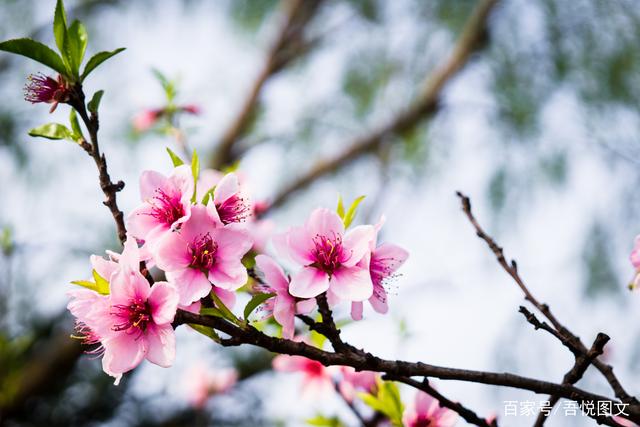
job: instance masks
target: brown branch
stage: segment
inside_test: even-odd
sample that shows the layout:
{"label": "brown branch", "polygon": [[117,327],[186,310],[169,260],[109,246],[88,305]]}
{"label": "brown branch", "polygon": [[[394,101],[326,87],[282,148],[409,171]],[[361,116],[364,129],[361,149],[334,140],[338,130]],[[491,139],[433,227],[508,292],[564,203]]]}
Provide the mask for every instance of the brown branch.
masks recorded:
{"label": "brown branch", "polygon": [[[405,377],[417,376],[469,382],[523,389],[538,393],[555,395],[579,402],[607,402],[614,407],[620,402],[583,390],[571,385],[557,384],[508,373],[497,373],[444,367],[418,362],[395,361],[382,359],[362,350],[343,352],[329,352],[304,343],[268,336],[249,325],[245,328],[241,328],[223,319],[216,317],[199,315],[178,309],[174,323],[174,327],[184,323],[201,325],[213,328],[230,336],[236,346],[239,343],[252,345],[264,348],[275,353],[303,356],[321,363],[326,366],[350,366],[359,371],[365,370]],[[636,423],[640,422],[640,408],[629,405],[627,418]],[[587,414],[599,422],[613,426],[618,425],[609,417]]]}
{"label": "brown branch", "polygon": [[[573,347],[571,343],[567,341],[552,328],[545,323],[538,320],[533,313],[529,312],[526,308],[521,306],[520,311],[531,324],[537,329],[542,329],[549,332],[557,338],[575,354],[575,361],[573,366],[563,377],[563,384],[576,384],[582,377],[595,358],[603,354],[604,347],[611,337],[599,332],[593,343],[591,348],[586,355],[582,354]],[[558,396],[552,395],[548,399],[547,411],[541,411],[536,420],[534,427],[539,427],[543,426],[549,415],[552,409],[557,403],[560,400]]]}
{"label": "brown branch", "polygon": [[212,168],[219,169],[234,162],[239,153],[234,150],[236,144],[249,128],[257,108],[262,90],[267,81],[295,59],[307,52],[312,44],[305,39],[304,30],[307,24],[314,16],[322,0],[283,0],[282,5],[285,10],[286,17],[261,70],[254,82],[239,112],[221,138],[210,164]]}
{"label": "brown branch", "polygon": [[114,219],[116,225],[118,237],[121,243],[124,244],[126,237],[126,230],[123,213],[119,208],[117,202],[117,193],[123,189],[125,185],[123,181],[120,180],[114,183],[111,179],[109,174],[105,155],[101,154],[98,140],[99,120],[98,115],[93,113],[89,116],[85,104],[85,96],[81,86],[79,85],[73,88],[72,99],[68,102],[78,113],[83,121],[89,133],[90,145],[84,140],[81,146],[93,159],[98,170],[100,186],[106,198],[103,203],[110,211]]}
{"label": "brown branch", "polygon": [[386,143],[394,136],[402,134],[414,128],[423,120],[435,114],[439,108],[439,103],[444,87],[469,61],[473,54],[481,47],[486,35],[486,25],[490,14],[498,0],[481,0],[472,14],[468,19],[450,57],[425,80],[417,98],[412,105],[392,119],[383,126],[362,137],[356,139],[350,143],[344,143],[348,148],[332,158],[320,161],[305,174],[281,190],[274,198],[270,207],[276,207],[284,204],[295,193],[305,188],[321,177],[334,173],[364,155],[373,152]]}
{"label": "brown branch", "polygon": [[458,413],[467,423],[482,427],[497,427],[497,422],[490,423],[484,418],[479,417],[476,413],[459,403],[452,401],[444,396],[431,386],[426,378],[421,382],[410,378],[390,375],[384,375],[383,379],[392,381],[396,381],[404,383],[424,392],[435,398],[439,402],[441,407],[445,407]]}
{"label": "brown branch", "polygon": [[[486,234],[472,213],[470,199],[458,191],[456,195],[460,198],[463,211],[474,228],[478,237],[484,241],[494,254],[499,264],[512,278],[524,294],[526,299],[544,315],[562,337],[561,341],[566,345],[568,342],[581,356],[586,356],[589,351],[579,338],[565,327],[555,316],[548,305],[540,302],[533,296],[520,276],[518,270],[516,261],[512,259],[509,263],[504,255],[503,248],[498,245],[493,238]],[[611,366],[595,358],[591,362],[602,374],[608,382],[613,390],[617,398],[623,402],[633,406],[640,406],[639,402],[635,397],[628,394],[615,375]]]}

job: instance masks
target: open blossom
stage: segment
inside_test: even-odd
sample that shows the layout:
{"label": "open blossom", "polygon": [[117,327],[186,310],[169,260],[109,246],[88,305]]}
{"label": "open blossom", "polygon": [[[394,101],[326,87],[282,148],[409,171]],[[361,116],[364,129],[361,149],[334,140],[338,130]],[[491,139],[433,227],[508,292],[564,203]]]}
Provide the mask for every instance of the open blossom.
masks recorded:
{"label": "open blossom", "polygon": [[297,372],[302,374],[303,378],[303,393],[308,397],[322,397],[331,393],[334,389],[334,385],[331,373],[331,369],[326,367],[319,362],[302,356],[278,355],[273,359],[273,367],[276,371],[287,372]]}
{"label": "open blossom", "polygon": [[134,116],[133,121],[133,126],[136,132],[143,132],[148,130],[155,125],[156,122],[161,118],[164,113],[164,109],[145,109]]}
{"label": "open blossom", "polygon": [[243,192],[239,183],[238,176],[234,173],[227,174],[218,182],[214,191],[213,202],[215,210],[220,222],[225,225],[246,222],[252,215],[253,208],[247,197]]}
{"label": "open blossom", "polygon": [[315,300],[304,300],[297,302],[295,297],[289,294],[289,280],[280,266],[275,263],[271,258],[265,255],[258,255],[255,260],[258,268],[265,275],[265,281],[264,292],[274,292],[276,296],[266,301],[267,311],[273,312],[274,319],[282,326],[282,337],[289,339],[293,338],[295,327],[294,323],[296,314],[306,314],[310,312],[315,305]]}
{"label": "open blossom", "polygon": [[57,79],[39,73],[28,76],[28,82],[25,86],[24,91],[25,100],[32,103],[48,103],[53,104],[50,110],[52,113],[56,108],[59,103],[69,101],[70,91],[68,86],[63,77],[59,75]]}
{"label": "open blossom", "polygon": [[[384,222],[384,217],[375,225],[375,235],[371,242],[371,254],[369,266],[370,273],[373,284],[373,293],[369,301],[374,310],[379,313],[384,314],[388,312],[387,293],[384,286],[386,281],[393,276],[398,269],[404,264],[409,255],[407,251],[397,245],[386,243],[377,246],[377,235]],[[351,314],[354,320],[362,320],[363,302],[353,302]]]}
{"label": "open blossom", "polygon": [[341,366],[340,371],[342,375],[342,379],[339,383],[338,388],[343,397],[350,402],[354,400],[357,392],[374,393],[377,387],[377,381],[378,374],[371,371],[356,371],[353,367]]}
{"label": "open blossom", "polygon": [[210,207],[199,205],[192,207],[190,219],[181,225],[180,231],[166,234],[157,242],[156,260],[158,267],[164,270],[169,281],[175,284],[180,296],[180,305],[187,305],[209,294],[212,289],[212,284],[223,290],[232,291],[244,285],[248,278],[247,272],[241,261],[243,256],[251,249],[252,241],[245,232],[224,227],[217,225]]}
{"label": "open blossom", "polygon": [[458,417],[457,413],[447,408],[441,407],[438,401],[426,393],[420,391],[415,395],[415,400],[412,405],[408,406],[403,415],[403,426],[408,427],[452,427],[456,424]]}
{"label": "open blossom", "polygon": [[74,291],[69,294],[72,298],[67,307],[77,319],[76,329],[84,344],[98,346],[91,352],[102,355],[103,370],[108,374],[115,377],[117,385],[122,374],[133,369],[145,358],[155,364],[166,367],[173,363],[175,356],[175,338],[173,328],[171,324],[177,311],[178,295],[174,287],[166,282],[156,282],[152,287],[147,280],[138,270],[140,260],[128,252],[132,247],[133,238],[129,237],[118,268],[110,275],[110,295],[101,295],[89,290]]}
{"label": "open blossom", "polygon": [[361,301],[368,299],[373,293],[373,285],[369,271],[368,258],[369,246],[374,234],[373,226],[358,226],[345,234],[344,224],[337,214],[327,209],[321,208],[314,210],[304,226],[292,228],[275,243],[295,262],[304,267],[291,278],[290,294],[302,298],[312,298],[328,290],[340,300]]}
{"label": "open blossom", "polygon": [[175,168],[169,177],[154,171],[144,171],[140,179],[140,191],[143,204],[131,212],[127,219],[127,227],[132,235],[137,239],[147,242],[155,242],[164,232],[175,230],[183,223],[189,219],[191,212],[191,202],[194,184],[190,166],[182,165]]}
{"label": "open blossom", "polygon": [[187,398],[192,406],[197,409],[202,409],[209,398],[215,395],[223,394],[230,390],[236,383],[239,375],[235,369],[210,369],[200,364],[196,364],[186,373],[184,384],[186,391]]}

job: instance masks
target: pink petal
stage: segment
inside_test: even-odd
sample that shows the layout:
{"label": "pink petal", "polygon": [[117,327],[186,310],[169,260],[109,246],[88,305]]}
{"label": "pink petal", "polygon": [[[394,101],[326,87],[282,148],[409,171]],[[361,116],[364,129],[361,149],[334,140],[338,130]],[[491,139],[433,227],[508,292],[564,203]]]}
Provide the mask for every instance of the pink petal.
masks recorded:
{"label": "pink petal", "polygon": [[275,299],[274,309],[273,314],[275,319],[282,327],[282,337],[288,339],[292,339],[295,331],[295,301],[293,297],[281,295],[277,295]]}
{"label": "pink petal", "polygon": [[152,207],[148,204],[143,204],[135,209],[127,216],[126,225],[129,233],[139,240],[149,240],[149,235],[153,233],[157,237],[158,231],[167,230],[169,228],[152,215]]}
{"label": "pink petal", "polygon": [[118,260],[118,264],[120,268],[131,271],[139,271],[140,265],[140,252],[137,243],[135,239],[131,234],[127,234],[127,238],[124,244],[123,252],[122,253]]}
{"label": "pink petal", "polygon": [[188,241],[185,241],[181,234],[175,233],[166,233],[157,243],[155,247],[157,266],[161,269],[167,271],[177,271],[188,267],[191,262],[191,256],[188,251]]}
{"label": "pink petal", "polygon": [[286,233],[286,253],[291,260],[300,265],[308,265],[316,261],[312,254],[312,250],[314,249],[313,239],[313,235],[311,235],[305,227],[293,227]]}
{"label": "pink petal", "polygon": [[214,286],[213,290],[227,308],[231,309],[235,306],[236,298],[236,292],[230,291]]}
{"label": "pink petal", "polygon": [[421,415],[430,415],[434,402],[437,406],[437,401],[429,395],[420,391],[416,393],[415,400],[415,404],[416,412]]}
{"label": "pink petal", "polygon": [[104,356],[102,362],[104,371],[111,375],[124,373],[129,371],[138,366],[145,356],[146,352],[146,347],[145,340],[135,335],[131,335],[124,332],[115,335],[111,338],[103,342],[105,350]]}
{"label": "pink petal", "polygon": [[382,314],[386,314],[388,311],[387,295],[385,290],[382,285],[378,285],[374,283],[374,290],[373,294],[369,300],[372,307],[375,311]]}
{"label": "pink petal", "polygon": [[215,218],[213,217],[210,209],[202,205],[196,205],[191,208],[191,213],[190,217],[182,226],[179,233],[182,238],[187,242],[190,242],[199,237],[216,229],[216,225]]}
{"label": "pink petal", "polygon": [[209,272],[208,277],[211,282],[216,286],[228,290],[235,290],[243,286],[247,282],[248,278],[247,270],[246,269],[239,259],[228,260],[224,259],[217,259],[215,264]]}
{"label": "pink petal", "polygon": [[219,204],[223,202],[229,198],[233,195],[239,192],[239,182],[236,174],[232,173],[228,173],[222,178],[216,187],[214,194],[214,200],[215,204]]}
{"label": "pink petal", "polygon": [[228,227],[223,228],[218,228],[211,232],[211,236],[218,246],[216,257],[226,259],[224,260],[240,259],[252,248],[253,243],[248,234],[244,231],[238,230],[234,230]]}
{"label": "pink petal", "polygon": [[373,284],[368,269],[357,267],[348,268],[342,267],[334,272],[330,280],[331,291],[340,299],[350,301],[362,301],[370,298],[373,292]]}
{"label": "pink petal", "polygon": [[348,258],[342,260],[342,264],[348,267],[352,267],[358,263],[365,255],[370,252],[370,245],[375,235],[374,227],[370,225],[361,225],[354,228],[346,234],[343,243],[344,252],[348,255]]}
{"label": "pink petal", "polygon": [[211,283],[204,273],[196,269],[190,268],[187,268],[173,272],[167,272],[166,275],[169,282],[174,284],[174,285],[179,297],[178,304],[185,306],[199,300],[208,295],[211,290]]}
{"label": "pink petal", "polygon": [[157,189],[166,189],[168,185],[168,180],[165,176],[158,172],[150,170],[147,170],[142,173],[140,177],[140,182],[139,182],[141,197],[142,201],[147,201],[152,198],[155,197]]}
{"label": "pink petal", "polygon": [[314,210],[304,226],[312,237],[317,235],[330,237],[334,235],[341,236],[344,234],[344,226],[343,222],[335,212],[325,208],[319,208]]}
{"label": "pink petal", "polygon": [[363,314],[363,303],[361,302],[352,302],[351,311],[351,316],[353,320],[362,320]]}
{"label": "pink petal", "polygon": [[112,304],[124,304],[128,305],[131,300],[136,299],[140,299],[146,301],[151,290],[149,283],[145,277],[138,271],[133,271],[117,270],[112,276],[112,280],[110,284],[110,296]]}
{"label": "pink petal", "polygon": [[260,254],[262,255],[257,255],[255,259],[258,269],[264,273],[266,283],[275,290],[288,291],[289,281],[281,267],[269,256]]}
{"label": "pink petal", "polygon": [[277,371],[288,372],[292,372],[303,371],[308,363],[305,357],[299,356],[282,355],[278,355],[273,359],[272,364],[273,368]]}
{"label": "pink petal", "polygon": [[388,243],[383,243],[375,249],[372,255],[371,262],[371,268],[384,277],[388,276],[397,270],[409,257],[409,253],[404,249],[396,245]]}
{"label": "pink petal", "polygon": [[159,325],[165,324],[173,322],[176,312],[179,298],[176,289],[170,284],[166,282],[157,282],[151,287],[151,291],[148,298],[148,302],[154,322]]}
{"label": "pink petal", "polygon": [[297,273],[293,277],[290,284],[289,289],[290,294],[296,297],[303,298],[312,298],[326,291],[329,287],[329,280],[326,273],[313,267],[304,267]]}
{"label": "pink petal", "polygon": [[314,310],[315,306],[316,308],[316,303],[315,299],[307,299],[305,300],[301,300],[296,303],[296,313],[301,314],[307,314]]}
{"label": "pink petal", "polygon": [[176,353],[175,342],[175,336],[173,328],[170,324],[164,325],[160,325],[148,324],[145,335],[145,339],[147,344],[148,350],[146,355],[146,359],[153,363],[162,367],[170,367],[174,362]]}
{"label": "pink petal", "polygon": [[91,255],[90,260],[92,267],[99,275],[109,281],[112,273],[117,270],[118,266],[116,262],[108,260],[96,255]]}
{"label": "pink petal", "polygon": [[174,169],[168,179],[174,189],[178,191],[183,197],[188,196],[188,200],[190,200],[193,194],[194,188],[194,181],[193,176],[190,165],[181,165],[175,168]]}

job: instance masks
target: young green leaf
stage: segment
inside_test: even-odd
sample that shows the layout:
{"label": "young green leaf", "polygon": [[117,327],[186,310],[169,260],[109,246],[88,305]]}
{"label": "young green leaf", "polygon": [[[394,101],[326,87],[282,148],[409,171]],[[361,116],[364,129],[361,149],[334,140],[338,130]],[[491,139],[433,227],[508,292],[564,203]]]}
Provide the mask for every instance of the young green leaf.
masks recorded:
{"label": "young green leaf", "polygon": [[73,136],[73,132],[65,126],[61,124],[55,123],[49,123],[36,128],[30,130],[28,134],[33,137],[41,137],[53,140],[59,140],[66,139],[75,142]]}
{"label": "young green leaf", "polygon": [[191,328],[200,333],[206,336],[219,343],[221,340],[219,336],[213,328],[211,328],[201,325],[192,324],[188,324]]}
{"label": "young green leaf", "polygon": [[176,96],[177,93],[176,84],[165,76],[162,72],[155,68],[154,67],[151,71],[158,80],[163,88],[165,92],[166,97],[169,104],[171,104]]}
{"label": "young green leaf", "polygon": [[115,50],[110,52],[106,51],[100,52],[91,57],[87,63],[80,77],[80,82],[84,81],[85,78],[97,67],[105,61],[121,52],[125,50],[125,48],[119,48]]}
{"label": "young green leaf", "polygon": [[174,167],[176,167],[180,166],[184,164],[184,161],[175,153],[169,148],[167,147],[166,149],[172,161]]}
{"label": "young green leaf", "polygon": [[201,315],[212,316],[223,318],[225,318],[225,317],[222,312],[218,309],[214,307],[205,307],[201,308],[200,313]]}
{"label": "young green leaf", "polygon": [[84,137],[79,123],[75,109],[72,108],[70,111],[70,116],[69,121],[70,119],[71,128],[73,132],[73,137],[75,141],[79,140],[80,139],[84,139]]}
{"label": "young green leaf", "polygon": [[345,228],[348,228],[353,221],[355,217],[357,209],[359,204],[364,200],[365,196],[361,196],[357,198],[356,198],[349,208],[344,216],[343,220]]}
{"label": "young green leaf", "polygon": [[344,207],[343,200],[341,195],[339,195],[338,200],[338,202],[336,211],[339,217],[344,220],[345,212]]}
{"label": "young green leaf", "polygon": [[109,282],[104,278],[94,269],[92,272],[93,277],[98,288],[98,292],[102,294],[109,294]]}
{"label": "young green leaf", "polygon": [[197,188],[196,190],[197,183],[199,176],[200,165],[199,164],[199,159],[196,151],[194,150],[193,152],[191,164],[191,169],[194,181],[194,189],[193,194],[191,200],[192,204],[196,202],[196,196]]}
{"label": "young green leaf", "polygon": [[54,15],[53,27],[53,31],[56,43],[59,50],[64,56],[65,48],[65,43],[67,36],[67,22],[65,8],[62,0],[57,0]]}
{"label": "young green leaf", "polygon": [[210,294],[213,300],[216,307],[221,313],[223,318],[230,321],[235,324],[240,325],[244,323],[238,319],[226,306],[218,296],[213,290]]}
{"label": "young green leaf", "polygon": [[366,404],[376,411],[383,413],[388,417],[394,427],[403,427],[402,418],[404,410],[404,406],[402,402],[399,390],[396,384],[392,382],[384,381],[378,378],[376,379],[377,389],[375,394],[359,393],[359,396],[363,401]]}
{"label": "young green leaf", "polygon": [[338,417],[333,417],[329,418],[322,415],[318,415],[313,418],[307,419],[306,422],[308,425],[322,427],[345,427]]}
{"label": "young green leaf", "polygon": [[75,77],[79,77],[79,70],[83,60],[88,42],[88,37],[86,29],[82,23],[77,20],[75,20],[68,29],[67,37],[68,43],[69,62],[71,70]]}
{"label": "young green leaf", "polygon": [[68,78],[68,72],[62,59],[59,55],[47,46],[39,42],[26,38],[21,38],[7,41],[0,43],[0,50],[24,56],[40,63],[52,69],[62,75]]}
{"label": "young green leaf", "polygon": [[99,106],[104,92],[103,90],[98,90],[100,91],[95,92],[88,104],[87,107],[90,112],[94,114],[98,113]]}
{"label": "young green leaf", "polygon": [[96,283],[89,281],[72,281],[69,283],[76,285],[81,286],[96,292],[98,291],[98,288]]}
{"label": "young green leaf", "polygon": [[260,293],[253,296],[253,298],[249,301],[245,307],[244,312],[244,318],[247,322],[250,315],[259,305],[263,303],[267,300],[275,296],[275,294],[271,293]]}

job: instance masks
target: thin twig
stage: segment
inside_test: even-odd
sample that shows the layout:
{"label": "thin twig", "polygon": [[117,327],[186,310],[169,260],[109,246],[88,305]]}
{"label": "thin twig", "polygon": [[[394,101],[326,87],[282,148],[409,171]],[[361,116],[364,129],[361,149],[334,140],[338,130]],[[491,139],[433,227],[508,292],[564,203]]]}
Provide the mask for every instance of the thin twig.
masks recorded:
{"label": "thin twig", "polygon": [[458,413],[467,423],[482,427],[497,427],[497,422],[488,423],[487,419],[479,417],[474,411],[467,408],[458,402],[454,402],[444,396],[430,385],[426,377],[422,382],[406,377],[390,375],[384,375],[383,379],[392,381],[396,381],[404,383],[424,392],[435,398],[439,402],[441,407],[445,407]]}
{"label": "thin twig", "polygon": [[[537,300],[530,291],[519,274],[516,261],[512,259],[509,263],[504,255],[503,248],[498,245],[493,238],[486,233],[475,218],[472,212],[470,199],[459,191],[456,195],[460,198],[463,211],[474,228],[478,237],[484,241],[494,254],[499,264],[512,278],[524,294],[526,299],[535,307],[550,321],[554,328],[562,337],[561,341],[566,345],[568,343],[579,353],[584,356],[588,354],[589,351],[579,338],[565,327],[555,316],[548,305]],[[636,407],[640,405],[637,399],[627,393],[615,375],[612,367],[596,358],[591,362],[602,374],[610,385],[617,398],[623,402]]]}
{"label": "thin twig", "polygon": [[499,0],[481,0],[467,21],[450,57],[425,80],[417,98],[413,104],[393,118],[388,123],[366,135],[344,144],[348,148],[334,157],[329,159],[321,160],[306,173],[284,188],[274,197],[270,207],[277,207],[284,204],[295,193],[305,188],[318,179],[322,177],[336,172],[360,157],[376,150],[395,136],[402,134],[414,128],[424,120],[437,112],[444,87],[469,61],[472,56],[482,45],[486,37],[486,27],[490,13]]}

